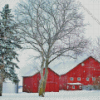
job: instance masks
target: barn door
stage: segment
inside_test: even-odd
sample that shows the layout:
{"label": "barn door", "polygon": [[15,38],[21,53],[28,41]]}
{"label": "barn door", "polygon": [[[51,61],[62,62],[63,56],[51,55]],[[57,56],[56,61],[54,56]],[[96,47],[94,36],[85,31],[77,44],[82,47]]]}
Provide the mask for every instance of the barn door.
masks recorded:
{"label": "barn door", "polygon": [[51,72],[50,77],[49,90],[50,92],[54,91],[55,84],[54,81],[54,77],[55,77],[53,72],[52,74]]}
{"label": "barn door", "polygon": [[37,75],[33,76],[33,92],[36,93],[38,92],[39,78],[39,74],[35,74]]}
{"label": "barn door", "polygon": [[56,83],[52,82],[50,83],[49,84],[49,91],[52,92],[54,91],[55,84]]}
{"label": "barn door", "polygon": [[54,92],[59,92],[59,78],[55,73],[54,82],[55,82],[54,85]]}

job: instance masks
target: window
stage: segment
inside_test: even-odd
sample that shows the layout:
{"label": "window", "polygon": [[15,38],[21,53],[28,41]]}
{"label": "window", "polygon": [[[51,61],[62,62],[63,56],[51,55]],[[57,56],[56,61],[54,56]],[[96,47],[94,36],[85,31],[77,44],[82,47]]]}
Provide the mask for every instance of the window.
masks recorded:
{"label": "window", "polygon": [[94,77],[92,77],[92,81],[95,81],[97,79]]}
{"label": "window", "polygon": [[75,86],[72,86],[72,89],[75,89]]}
{"label": "window", "polygon": [[89,78],[87,76],[86,81],[89,81]]}
{"label": "window", "polygon": [[79,81],[81,81],[81,78],[79,77],[76,79]]}
{"label": "window", "polygon": [[82,63],[81,66],[84,66],[84,63]]}
{"label": "window", "polygon": [[83,86],[79,86],[79,89],[83,88],[81,87]]}
{"label": "window", "polygon": [[67,86],[67,89],[69,89],[69,86]]}
{"label": "window", "polygon": [[75,79],[72,77],[70,77],[70,80],[73,81]]}

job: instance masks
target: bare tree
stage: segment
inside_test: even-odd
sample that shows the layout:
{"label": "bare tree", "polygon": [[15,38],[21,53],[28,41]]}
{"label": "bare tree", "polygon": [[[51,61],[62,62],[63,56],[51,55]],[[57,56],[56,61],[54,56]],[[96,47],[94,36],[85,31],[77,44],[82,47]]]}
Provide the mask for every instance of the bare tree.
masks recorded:
{"label": "bare tree", "polygon": [[[26,1],[19,3],[17,10],[16,8],[16,13],[17,17],[16,18],[19,24],[19,30],[18,28],[19,34],[19,35],[22,39],[23,43],[29,44],[28,45],[27,49],[32,49],[36,51],[39,55],[36,56],[41,59],[41,69],[40,74],[41,72],[41,78],[39,86],[39,96],[44,96],[46,86],[46,82],[48,74],[48,70],[47,69],[50,63],[51,63],[56,59],[62,56],[67,57],[71,57],[75,58],[76,57],[75,55],[81,54],[83,50],[84,47],[86,47],[87,41],[84,37],[83,35],[84,31],[84,26],[85,26],[83,22],[84,19],[82,14],[80,13],[78,13],[78,6],[76,5],[74,0],[31,0],[26,0]],[[43,76],[43,70],[45,67],[45,73]]]}

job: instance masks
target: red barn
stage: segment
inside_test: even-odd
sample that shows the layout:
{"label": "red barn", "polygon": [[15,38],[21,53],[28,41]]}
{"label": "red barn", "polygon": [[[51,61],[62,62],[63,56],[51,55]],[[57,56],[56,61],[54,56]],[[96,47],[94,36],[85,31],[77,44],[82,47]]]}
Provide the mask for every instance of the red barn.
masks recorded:
{"label": "red barn", "polygon": [[60,89],[67,90],[81,90],[83,86],[84,87],[87,87],[88,85],[92,86],[97,77],[98,78],[100,75],[100,63],[92,57],[90,57],[88,58],[79,64],[71,70],[65,74],[60,76],[59,79],[59,89],[62,90]]}
{"label": "red barn", "polygon": [[[34,73],[28,76],[28,75],[23,76],[23,92],[27,92],[36,93],[38,92],[38,89],[40,77],[40,72],[38,72],[36,73],[34,75]],[[59,75],[49,68],[48,69],[48,75],[46,87],[45,92],[59,92]],[[32,70],[28,73],[31,74],[29,73],[34,72],[34,70]],[[45,68],[44,71],[45,73]]]}

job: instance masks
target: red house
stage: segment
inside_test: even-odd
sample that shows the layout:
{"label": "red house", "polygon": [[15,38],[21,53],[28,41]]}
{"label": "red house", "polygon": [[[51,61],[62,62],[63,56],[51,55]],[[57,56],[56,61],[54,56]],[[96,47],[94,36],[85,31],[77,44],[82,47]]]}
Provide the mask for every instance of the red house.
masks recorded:
{"label": "red house", "polygon": [[[34,75],[34,73],[30,75],[27,75],[23,76],[23,92],[27,92],[36,93],[38,92],[39,81],[41,77],[40,76],[40,72],[35,73]],[[46,87],[45,92],[59,92],[59,75],[49,68],[48,69],[48,75]],[[35,71],[32,70],[28,73],[30,74],[30,73]],[[45,68],[44,71],[45,73]]]}
{"label": "red house", "polygon": [[71,70],[65,74],[60,76],[59,79],[59,90],[81,90],[83,86],[84,87],[87,87],[88,85],[92,86],[97,77],[98,78],[100,75],[100,63],[92,57],[90,57],[88,58],[79,64]]}

